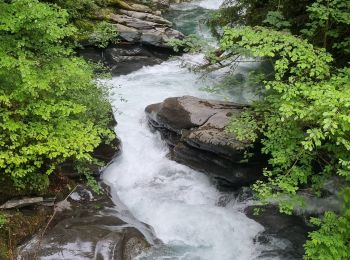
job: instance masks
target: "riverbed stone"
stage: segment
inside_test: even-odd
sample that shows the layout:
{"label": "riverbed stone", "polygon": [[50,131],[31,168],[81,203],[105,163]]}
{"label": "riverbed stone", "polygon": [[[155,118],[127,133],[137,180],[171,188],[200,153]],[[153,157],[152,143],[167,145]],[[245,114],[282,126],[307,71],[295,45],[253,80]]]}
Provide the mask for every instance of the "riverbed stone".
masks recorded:
{"label": "riverbed stone", "polygon": [[108,18],[116,27],[118,31],[121,38],[126,41],[134,43],[139,42],[143,44],[165,48],[170,48],[167,44],[169,40],[174,38],[181,39],[185,36],[182,33],[172,28],[172,23],[164,18],[160,16],[153,14],[149,13],[126,10],[120,10],[119,13],[114,13],[109,15]]}
{"label": "riverbed stone", "polygon": [[[26,260],[37,258],[52,259],[100,259],[131,260],[143,251],[148,249],[154,241],[150,238],[154,236],[153,233],[146,224],[139,222],[137,226],[142,226],[142,232],[130,223],[118,217],[120,213],[106,192],[102,194],[97,194],[83,186],[79,186],[62,207],[56,207],[56,214],[53,219],[50,226],[42,237],[39,234],[19,248],[17,259]],[[146,239],[144,232],[148,234]]]}
{"label": "riverbed stone", "polygon": [[158,24],[162,24],[166,25],[170,27],[172,26],[172,22],[171,22],[164,18],[158,15],[147,13],[138,12],[134,11],[124,10],[119,10],[120,13],[128,16],[134,18],[139,19],[145,21],[152,22]]}
{"label": "riverbed stone", "polygon": [[[239,187],[253,182],[261,177],[262,168],[265,164],[265,159],[259,152],[259,145],[246,141],[240,141],[233,135],[226,132],[225,128],[229,123],[232,117],[239,115],[246,106],[231,102],[212,100],[207,100],[189,96],[169,98],[160,103],[148,105],[145,110],[151,126],[160,132],[162,136],[171,147],[171,158],[179,162],[201,171],[208,173],[221,183],[228,185]],[[246,153],[251,153],[252,157],[247,160]]]}

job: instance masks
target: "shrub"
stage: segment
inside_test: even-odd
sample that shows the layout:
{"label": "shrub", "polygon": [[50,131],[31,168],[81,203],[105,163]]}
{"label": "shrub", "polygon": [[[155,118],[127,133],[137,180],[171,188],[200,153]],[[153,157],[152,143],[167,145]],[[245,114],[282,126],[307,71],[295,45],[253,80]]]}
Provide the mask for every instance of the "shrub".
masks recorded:
{"label": "shrub", "polygon": [[106,92],[102,87],[93,82],[93,68],[80,58],[73,57],[72,48],[66,43],[65,39],[75,33],[74,27],[68,26],[68,16],[67,12],[55,6],[43,3],[36,0],[20,0],[0,3],[0,146],[0,174],[6,178],[11,178],[17,188],[28,188],[34,190],[44,189],[48,184],[48,176],[54,172],[58,164],[69,158],[77,160],[91,160],[90,152],[101,142],[101,138],[111,133],[107,125],[109,108]]}

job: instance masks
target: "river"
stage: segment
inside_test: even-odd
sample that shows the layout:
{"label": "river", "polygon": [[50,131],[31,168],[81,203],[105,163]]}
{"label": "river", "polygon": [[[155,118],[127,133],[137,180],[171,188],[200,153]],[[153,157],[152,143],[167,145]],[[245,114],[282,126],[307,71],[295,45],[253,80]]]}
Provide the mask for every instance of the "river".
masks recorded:
{"label": "river", "polygon": [[[185,55],[164,62],[159,65],[146,67],[127,75],[116,77],[108,82],[113,88],[114,93],[112,97],[113,105],[117,108],[116,115],[118,125],[115,130],[123,143],[123,153],[105,170],[104,179],[111,187],[115,203],[125,205],[137,219],[151,226],[154,230],[155,234],[163,243],[150,251],[144,253],[137,259],[163,259],[216,260],[251,259],[258,258],[263,246],[254,242],[254,238],[264,229],[261,225],[245,216],[242,211],[246,203],[238,202],[233,198],[223,206],[220,202],[228,195],[219,191],[206,175],[172,161],[167,157],[168,147],[158,134],[151,131],[148,126],[144,111],[145,107],[150,104],[160,102],[169,97],[188,95],[205,98],[224,98],[214,94],[202,91],[202,87],[213,84],[215,77],[203,79],[182,66],[184,62],[191,63],[201,62],[201,55]],[[174,7],[186,10],[217,9],[223,0],[204,0],[189,4],[182,4]],[[204,34],[197,27],[197,33]]]}

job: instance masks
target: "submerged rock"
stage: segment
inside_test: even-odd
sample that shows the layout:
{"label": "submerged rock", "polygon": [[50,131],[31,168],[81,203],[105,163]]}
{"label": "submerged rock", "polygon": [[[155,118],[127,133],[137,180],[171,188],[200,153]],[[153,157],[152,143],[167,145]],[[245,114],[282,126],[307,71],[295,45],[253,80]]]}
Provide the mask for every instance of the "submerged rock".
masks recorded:
{"label": "submerged rock", "polygon": [[[19,248],[17,259],[62,259],[111,259],[130,260],[148,248],[154,243],[153,234],[148,226],[139,222],[138,225],[142,227],[142,232],[133,225],[116,216],[121,215],[107,194],[98,195],[80,185],[65,203],[58,204],[56,207],[57,212],[49,228],[42,237],[38,235]],[[123,212],[124,217],[127,214]]]}
{"label": "submerged rock", "polygon": [[[175,97],[167,99],[161,103],[149,105],[145,110],[151,126],[158,130],[172,149],[171,155],[172,159],[201,171],[206,172],[213,176],[223,184],[231,186],[240,186],[251,183],[261,177],[261,170],[265,161],[259,153],[257,148],[253,143],[239,141],[232,135],[226,132],[225,129],[229,122],[231,117],[239,114],[245,106],[240,104],[229,102],[201,99],[189,96]],[[248,159],[245,157],[246,153],[252,153],[255,155]]]}

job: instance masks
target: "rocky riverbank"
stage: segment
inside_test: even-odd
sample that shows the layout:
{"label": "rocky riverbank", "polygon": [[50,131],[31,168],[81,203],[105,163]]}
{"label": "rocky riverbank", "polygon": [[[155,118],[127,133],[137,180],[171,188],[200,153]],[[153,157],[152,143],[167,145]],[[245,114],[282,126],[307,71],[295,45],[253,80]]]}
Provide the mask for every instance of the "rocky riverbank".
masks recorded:
{"label": "rocky riverbank", "polygon": [[[12,258],[16,255],[13,248],[25,241],[33,234],[39,232],[37,236],[22,246],[18,254],[19,259],[32,259],[36,257],[54,257],[56,253],[64,253],[68,258],[72,256],[81,257],[85,256],[94,257],[110,258],[114,255],[120,259],[130,259],[155,241],[148,240],[140,231],[116,216],[119,210],[125,211],[125,209],[111,209],[115,206],[107,193],[97,194],[81,183],[81,173],[77,172],[75,162],[68,159],[59,166],[48,192],[43,193],[39,196],[28,194],[18,194],[14,197],[10,194],[5,198],[0,199],[4,205],[14,205],[20,203],[12,209],[7,209],[7,214],[11,214],[10,223],[12,234],[0,243],[1,257]],[[102,62],[109,67],[114,75],[127,74],[144,66],[158,64],[169,57],[172,52],[165,43],[171,38],[183,38],[182,33],[172,29],[172,23],[161,17],[162,11],[169,7],[169,1],[153,1],[147,6],[136,2],[123,5],[122,1],[111,1],[111,5],[100,12],[93,19],[109,21],[118,31],[120,39],[117,44],[112,44],[105,48],[98,48],[87,42],[81,42],[82,48],[77,50],[79,55],[96,62]],[[106,164],[121,152],[121,141],[116,137],[112,142],[105,142],[95,149],[92,156]],[[98,181],[101,166],[93,163],[86,166]],[[78,190],[61,203],[64,198],[76,184]],[[44,226],[51,221],[43,237],[40,237]],[[116,124],[115,118],[111,117],[111,128]],[[140,229],[147,230],[148,227],[138,223]],[[74,253],[69,245],[74,245]],[[24,228],[20,228],[24,224],[28,226]],[[88,249],[84,246],[88,244]]]}
{"label": "rocky riverbank", "polygon": [[173,52],[167,44],[170,39],[181,39],[185,36],[180,32],[173,28],[173,23],[162,17],[162,12],[167,10],[170,5],[170,1],[161,1],[151,1],[148,6],[139,3],[135,4],[121,5],[119,3],[118,8],[108,8],[102,13],[97,15],[99,19],[108,21],[117,30],[119,37],[119,42],[116,44],[112,44],[105,48],[97,48],[87,41],[82,43],[83,48],[78,50],[79,54],[89,60],[96,62],[101,62],[111,69],[112,75],[119,75],[126,74],[139,69],[147,65],[152,65],[159,64],[170,56]]}
{"label": "rocky riverbank", "polygon": [[[151,227],[135,219],[128,209],[116,197],[116,193],[130,189],[131,196],[126,196],[126,200],[132,200],[135,204],[133,210],[141,208],[147,212],[161,208],[160,214],[148,215],[160,221],[158,228],[161,232],[174,232],[181,242],[183,230],[193,232],[187,237],[190,242],[193,236],[198,236],[198,241],[205,245],[200,251],[225,242],[226,237],[216,236],[212,244],[202,239],[206,234],[206,228],[210,234],[221,227],[211,224],[223,221],[224,232],[215,234],[225,235],[237,232],[241,236],[240,229],[249,232],[249,227],[229,225],[236,220],[227,216],[244,216],[241,212],[231,215],[232,207],[225,205],[215,205],[222,203],[216,201],[218,193],[205,182],[203,193],[197,192],[197,182],[190,182],[190,178],[199,178],[198,174],[189,178],[179,179],[179,189],[172,189],[166,182],[170,179],[176,180],[178,168],[168,172],[167,164],[151,179],[149,190],[143,188],[148,186],[138,178],[135,186],[124,179],[134,179],[128,174],[145,175],[159,166],[152,165],[153,161],[143,162],[132,152],[133,160],[127,161],[127,167],[119,167],[116,173],[127,185],[114,192],[113,202],[107,188],[100,195],[84,185],[79,184],[67,198],[61,197],[55,205],[36,226],[36,230],[50,223],[44,234],[40,233],[19,248],[19,259],[32,259],[38,257],[53,259],[63,258],[68,259],[86,258],[91,259],[131,259],[140,253],[148,250],[155,244],[162,244],[155,236]],[[233,116],[238,116],[246,106],[230,102],[200,99],[190,96],[168,98],[160,103],[150,105],[146,107],[147,118],[152,129],[159,132],[169,146],[171,159],[205,173],[210,176],[222,187],[236,190],[257,180],[262,178],[262,169],[266,164],[266,158],[260,154],[260,144],[241,141],[226,132],[225,128]],[[104,49],[98,49],[87,45],[79,53],[90,60],[102,61],[111,68],[113,75],[127,74],[144,66],[159,64],[168,57],[171,52],[166,45],[166,41],[172,37],[181,38],[182,34],[173,29],[171,22],[165,20],[155,8],[166,8],[170,5],[168,0],[154,0],[151,7],[139,4],[129,4],[101,17],[113,23],[120,33],[121,41]],[[254,244],[268,245],[259,257],[266,259],[277,257],[285,259],[300,259],[303,253],[303,244],[310,229],[299,217],[281,215],[274,207],[265,207],[259,216],[254,214],[254,207],[249,207],[243,212],[250,218],[255,220],[265,227],[265,231],[258,234],[254,240]],[[121,152],[121,141],[116,138],[112,144],[104,143],[94,151],[94,156],[107,164]],[[68,161],[60,166],[61,174],[66,178],[75,179],[80,176],[74,171],[73,162]],[[189,212],[190,218],[177,222],[183,211],[189,211],[193,208],[199,212]],[[91,165],[90,170],[98,176],[101,170],[97,165]],[[140,140],[128,140],[128,146],[141,146]],[[146,201],[151,197],[148,204],[136,203],[139,189],[142,197],[139,201]],[[204,197],[211,192],[216,195],[208,196],[210,203],[204,199],[197,205],[198,198]],[[229,239],[227,243],[240,243],[241,240]],[[242,242],[253,241],[250,237],[243,237]],[[153,197],[161,197],[160,205]],[[168,228],[168,222],[172,222],[174,229]],[[219,249],[234,250],[229,246],[223,247]],[[149,146],[141,152],[151,152]],[[189,205],[183,203],[189,195]],[[46,205],[39,205],[34,209],[37,210]],[[70,190],[77,184],[69,184]],[[190,174],[184,171],[177,175]],[[165,193],[160,192],[163,184]],[[132,139],[136,136],[129,132]],[[176,209],[180,204],[181,210]],[[138,164],[143,166],[134,168]]]}
{"label": "rocky riverbank", "polygon": [[265,158],[259,153],[259,144],[239,141],[233,135],[226,133],[225,128],[229,123],[232,116],[239,115],[242,110],[245,106],[231,102],[201,99],[189,96],[169,98],[160,103],[149,105],[145,110],[150,124],[154,129],[158,130],[169,145],[171,149],[171,158],[179,162],[206,173],[213,177],[222,185],[234,187],[241,187],[249,184],[262,177],[262,168],[265,164]]}
{"label": "rocky riverbank", "polygon": [[[48,229],[44,229],[36,236],[19,248],[17,259],[21,259],[25,260],[34,259],[111,259],[130,260],[148,248],[156,242],[151,229],[146,225],[138,222],[139,230],[132,226],[121,217],[116,217],[119,215],[126,215],[126,211],[122,214],[121,209],[116,207],[112,201],[107,190],[97,194],[85,186],[79,185],[67,199],[62,201],[55,206],[55,214],[49,223]],[[45,230],[44,234],[40,233]]]}
{"label": "rocky riverbank", "polygon": [[[170,156],[173,160],[204,172],[218,181],[219,186],[238,189],[234,196],[241,204],[254,199],[250,189],[244,189],[243,186],[250,185],[255,181],[262,178],[262,169],[266,164],[267,158],[260,154],[260,143],[242,142],[236,139],[234,135],[226,133],[225,128],[229,123],[231,118],[240,114],[245,106],[231,102],[201,99],[190,96],[168,98],[160,103],[148,105],[145,110],[149,123],[152,129],[159,132],[161,136],[167,143],[171,149]],[[257,206],[253,205],[245,208],[244,213],[250,218],[264,226],[265,230],[255,237],[255,242],[263,245],[265,249],[261,253],[260,258],[265,259],[279,258],[286,259],[301,259],[304,253],[303,245],[307,239],[307,233],[313,230],[302,216],[291,216],[280,213],[277,207],[272,205],[264,206]],[[248,159],[244,156],[248,153],[252,154]],[[221,206],[226,206],[224,199]]]}

